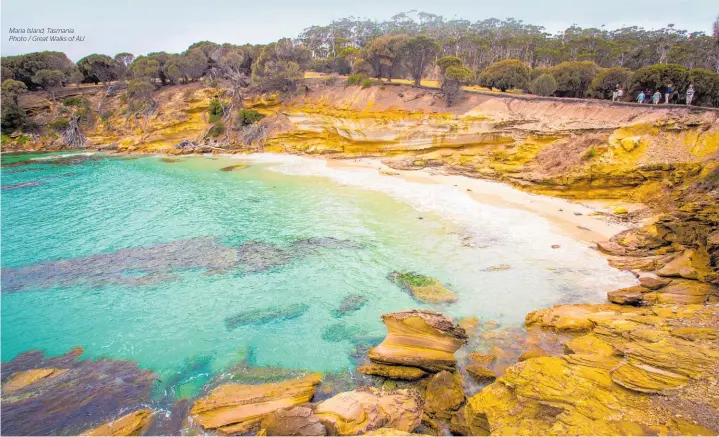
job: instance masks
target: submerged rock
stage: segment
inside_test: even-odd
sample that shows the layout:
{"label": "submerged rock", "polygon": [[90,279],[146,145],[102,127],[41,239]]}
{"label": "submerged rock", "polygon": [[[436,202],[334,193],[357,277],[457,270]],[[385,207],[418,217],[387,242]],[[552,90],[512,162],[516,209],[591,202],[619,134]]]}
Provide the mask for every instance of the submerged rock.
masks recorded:
{"label": "submerged rock", "polygon": [[373,363],[366,363],[356,369],[359,372],[368,375],[373,375],[380,376],[391,379],[396,379],[414,381],[422,378],[427,375],[427,372],[421,369],[414,367]]}
{"label": "submerged rock", "polygon": [[314,254],[316,249],[335,249],[359,247],[354,243],[329,237],[300,240],[286,247],[261,242],[249,241],[237,247],[221,244],[216,238],[199,237],[185,240],[180,240],[144,247],[130,248],[91,256],[41,262],[15,268],[3,268],[0,277],[2,284],[2,292],[13,292],[28,289],[50,288],[76,286],[96,287],[110,285],[141,286],[179,279],[177,272],[198,269],[213,273],[227,272],[239,267],[246,273],[259,272],[286,265],[297,258]]}
{"label": "submerged rock", "polygon": [[426,276],[411,272],[393,272],[389,275],[391,280],[407,290],[417,301],[425,303],[444,303],[457,301],[457,295],[443,286],[441,282],[436,279]]}
{"label": "submerged rock", "polygon": [[[2,401],[2,431],[4,435],[76,435],[90,428],[117,421],[120,416],[130,411],[142,410],[150,401],[150,395],[155,376],[153,372],[139,369],[135,362],[107,359],[77,361],[83,352],[81,348],[77,348],[62,356],[49,358],[39,351],[29,351],[2,365],[3,392]],[[133,420],[127,419],[117,427],[117,433],[128,428]],[[115,431],[106,428],[107,435]]]}
{"label": "submerged rock", "polygon": [[272,244],[254,241],[249,241],[242,244],[237,251],[237,259],[247,273],[258,272],[267,270],[288,264],[292,261],[293,256],[289,249],[280,247]]}
{"label": "submerged rock", "polygon": [[220,171],[225,172],[230,172],[235,170],[247,168],[248,167],[247,165],[239,164],[238,165],[234,165],[226,167],[221,168]]}
{"label": "submerged rock", "polygon": [[272,322],[289,320],[300,317],[310,308],[305,304],[293,304],[285,307],[271,307],[263,309],[246,311],[227,318],[225,323],[228,330],[233,330],[240,326],[253,325],[259,325]]}
{"label": "submerged rock", "polygon": [[353,325],[349,325],[343,322],[341,322],[329,326],[325,328],[322,334],[322,339],[329,342],[335,343],[345,341],[352,341],[362,334],[362,331],[360,327]]}
{"label": "submerged rock", "polygon": [[224,384],[211,391],[208,396],[195,401],[190,413],[196,423],[206,429],[215,429],[226,434],[247,432],[261,421],[266,415],[278,410],[288,408],[308,402],[312,399],[316,387],[320,382],[322,378],[321,374],[311,374],[304,377],[275,383],[256,385],[234,384]]}
{"label": "submerged rock", "polygon": [[44,184],[44,182],[42,181],[31,181],[27,182],[14,184],[2,185],[0,189],[5,190],[9,190],[21,188],[25,188],[38,186]]}
{"label": "submerged rock", "polygon": [[20,291],[27,288],[33,289],[63,287],[78,285],[92,287],[116,284],[135,284],[154,283],[159,280],[174,279],[165,275],[177,271],[193,269],[202,269],[214,271],[226,271],[237,265],[237,249],[219,244],[215,239],[203,237],[158,244],[146,247],[123,249],[113,252],[69,259],[42,262],[20,267],[2,269],[2,292]]}
{"label": "submerged rock", "polygon": [[403,365],[421,368],[433,372],[444,370],[452,370],[457,363],[453,353],[463,345],[467,340],[466,332],[449,318],[440,313],[421,310],[410,310],[401,312],[382,315],[383,323],[387,326],[388,334],[382,343],[369,351],[368,355],[371,360],[378,363]]}
{"label": "submerged rock", "polygon": [[334,313],[335,317],[341,317],[347,314],[352,313],[362,308],[366,304],[367,300],[365,296],[356,294],[352,294],[345,297],[345,298],[338,309]]}
{"label": "submerged rock", "polygon": [[341,393],[319,404],[316,409],[315,413],[326,427],[330,435],[359,435],[378,428],[385,427],[404,432],[412,432],[420,425],[423,405],[421,397],[416,391],[403,389],[390,392],[386,392],[375,388],[361,388],[353,391]]}

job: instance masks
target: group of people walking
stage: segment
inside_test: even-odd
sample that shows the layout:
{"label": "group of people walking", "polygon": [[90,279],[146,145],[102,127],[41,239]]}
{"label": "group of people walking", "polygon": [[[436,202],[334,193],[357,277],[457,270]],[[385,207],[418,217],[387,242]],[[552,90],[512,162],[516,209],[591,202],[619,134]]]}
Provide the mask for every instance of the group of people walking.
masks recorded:
{"label": "group of people walking", "polygon": [[[666,86],[663,94],[659,89],[653,91],[650,89],[640,91],[636,99],[637,103],[641,104],[645,103],[658,104],[664,96],[664,103],[669,104],[671,99],[674,95],[673,85],[671,83]],[[614,102],[622,99],[624,92],[623,88],[618,85],[613,89],[611,100]],[[691,105],[694,98],[695,90],[693,84],[690,84],[686,92],[686,105]]]}
{"label": "group of people walking", "polygon": [[[637,103],[646,103],[659,104],[662,98],[662,92],[658,89],[653,92],[650,90],[641,90],[636,99]],[[665,89],[663,95],[665,104],[669,104],[671,99],[674,95],[673,85],[670,82]],[[691,105],[695,95],[694,85],[690,84],[686,92],[686,105]]]}

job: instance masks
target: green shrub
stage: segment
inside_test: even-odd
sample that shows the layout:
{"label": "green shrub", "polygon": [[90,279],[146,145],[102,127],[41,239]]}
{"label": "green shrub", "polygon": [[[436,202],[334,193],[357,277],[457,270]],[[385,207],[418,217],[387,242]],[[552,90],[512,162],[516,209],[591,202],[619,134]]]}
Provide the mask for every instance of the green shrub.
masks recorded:
{"label": "green shrub", "polygon": [[70,97],[63,100],[63,105],[67,107],[77,107],[81,105],[83,100],[79,97]]}
{"label": "green shrub", "polygon": [[680,65],[676,64],[657,64],[637,69],[632,77],[630,88],[631,95],[636,95],[642,90],[650,89],[651,91],[660,90],[661,93],[671,82],[675,91],[682,92],[688,88],[690,76],[688,70]]}
{"label": "green shrub", "polygon": [[591,148],[587,150],[582,157],[583,160],[588,160],[592,159],[598,155],[598,154],[597,150],[593,147],[589,147]]}
{"label": "green shrub", "polygon": [[216,98],[212,98],[210,102],[208,110],[209,118],[209,123],[213,123],[219,120],[223,116],[224,112],[224,108],[221,102]]}
{"label": "green shrub", "polygon": [[514,59],[510,59],[494,63],[481,72],[478,78],[478,85],[490,88],[497,88],[504,92],[509,89],[513,88],[526,89],[529,83],[530,74],[530,70],[522,61]]}
{"label": "green shrub", "polygon": [[573,62],[564,62],[552,67],[547,70],[555,79],[557,83],[557,88],[556,95],[564,97],[585,97],[593,80],[599,71],[599,66],[595,63],[591,61],[575,61]]}
{"label": "green shrub", "polygon": [[354,74],[350,76],[347,79],[346,85],[349,86],[358,86],[362,85],[362,82],[368,77],[362,74]]}
{"label": "green shrub", "polygon": [[217,137],[225,133],[226,129],[224,123],[220,122],[218,122],[209,130],[207,135],[210,137]]}
{"label": "green shrub", "polygon": [[67,119],[59,118],[55,120],[54,120],[48,124],[48,128],[49,127],[53,130],[61,132],[69,126],[69,122]]}
{"label": "green shrub", "polygon": [[247,126],[255,123],[259,121],[266,116],[252,109],[240,109],[238,112],[238,126],[241,127]]}
{"label": "green shrub", "polygon": [[369,78],[366,78],[362,80],[361,86],[363,89],[366,88],[370,87],[373,85],[373,81]]}
{"label": "green shrub", "polygon": [[464,64],[460,58],[453,56],[446,56],[441,58],[437,61],[437,65],[439,66],[442,73],[444,73],[448,68],[461,66]]}
{"label": "green shrub", "polygon": [[[703,69],[692,69],[689,74],[690,82],[694,84],[695,92],[694,98],[692,104],[699,106],[712,106],[719,107],[719,73],[715,73],[709,70]],[[685,101],[686,97],[686,89],[681,89],[680,100]]]}
{"label": "green shrub", "polygon": [[610,98],[613,92],[618,86],[622,89],[627,90],[632,75],[631,71],[625,68],[620,68],[615,68],[601,69],[592,81],[589,90],[589,96],[602,99],[606,99]]}
{"label": "green shrub", "polygon": [[529,90],[534,94],[540,96],[551,96],[557,89],[557,85],[556,81],[553,76],[545,73],[533,80],[529,86]]}

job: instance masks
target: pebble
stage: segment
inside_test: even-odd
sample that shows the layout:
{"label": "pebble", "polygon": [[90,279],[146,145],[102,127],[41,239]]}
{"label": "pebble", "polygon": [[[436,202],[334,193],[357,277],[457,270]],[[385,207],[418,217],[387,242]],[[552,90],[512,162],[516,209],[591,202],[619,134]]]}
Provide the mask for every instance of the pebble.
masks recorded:
{"label": "pebble", "polygon": [[584,215],[580,212],[574,212],[574,215],[579,216]]}
{"label": "pebble", "polygon": [[556,244],[555,244],[551,246],[553,249],[557,249],[561,247],[560,245]]}

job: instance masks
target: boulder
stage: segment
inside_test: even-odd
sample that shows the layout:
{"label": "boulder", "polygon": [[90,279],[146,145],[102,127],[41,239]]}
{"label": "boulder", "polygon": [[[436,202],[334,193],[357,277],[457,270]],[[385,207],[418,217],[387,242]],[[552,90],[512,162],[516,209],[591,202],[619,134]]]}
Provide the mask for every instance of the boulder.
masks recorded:
{"label": "boulder", "polygon": [[444,303],[455,302],[458,298],[456,294],[444,287],[439,280],[426,276],[411,272],[394,272],[389,275],[391,280],[407,290],[417,301],[424,303]]}
{"label": "boulder", "polygon": [[235,384],[224,384],[210,391],[207,397],[199,399],[194,403],[190,413],[196,423],[206,429],[215,429],[225,433],[245,433],[262,420],[264,416],[272,412],[309,402],[314,395],[315,388],[321,381],[323,375],[315,373],[299,378],[273,383],[257,385]]}
{"label": "boulder", "polygon": [[472,335],[477,328],[479,324],[479,319],[473,316],[471,317],[466,317],[462,319],[458,322],[458,325],[465,330],[468,335]]}
{"label": "boulder", "polygon": [[497,360],[497,355],[490,353],[487,354],[479,352],[473,352],[468,355],[469,360],[474,364],[482,366],[488,366],[493,363]]}
{"label": "boulder", "polygon": [[449,420],[452,414],[458,410],[465,400],[465,397],[462,386],[462,379],[460,374],[455,372],[454,374],[447,371],[443,371],[434,375],[430,380],[426,390],[425,399],[424,411],[434,417]]}
{"label": "boulder", "polygon": [[341,393],[318,404],[315,413],[327,429],[330,435],[357,435],[381,428],[390,428],[403,432],[413,432],[421,423],[423,402],[419,394],[413,390],[402,389],[394,391],[382,391],[378,389],[365,387],[348,392]]}
{"label": "boulder", "polygon": [[378,363],[403,365],[421,368],[431,372],[438,372],[442,370],[452,370],[456,365],[455,351],[459,349],[467,340],[466,332],[449,318],[440,313],[422,310],[410,310],[401,312],[385,314],[381,317],[388,330],[388,334],[380,345],[371,349],[368,355],[371,360]]}
{"label": "boulder", "polygon": [[79,434],[85,436],[133,436],[142,435],[143,431],[148,428],[153,415],[153,411],[148,409],[142,409],[128,414],[120,418]]}
{"label": "boulder", "polygon": [[709,295],[717,293],[717,288],[712,285],[693,280],[681,279],[674,279],[670,284],[656,291],[644,294],[644,300],[651,302],[662,304],[671,304],[675,303],[684,304],[695,304],[704,303],[707,299]]}
{"label": "boulder", "polygon": [[527,351],[523,353],[518,357],[518,361],[525,361],[529,359],[534,358],[543,357],[548,355],[544,350],[539,347],[535,345],[530,345]]}
{"label": "boulder", "polygon": [[465,366],[465,370],[476,380],[480,382],[484,382],[491,381],[495,380],[497,376],[495,372],[483,366],[477,364],[473,364],[466,367]]}
{"label": "boulder", "polygon": [[374,375],[392,379],[396,379],[414,381],[422,378],[427,375],[427,372],[419,368],[415,367],[382,364],[370,362],[362,365],[357,368],[358,372],[368,375]]}
{"label": "boulder", "polygon": [[649,290],[657,290],[664,287],[668,285],[672,282],[672,279],[666,278],[644,277],[640,277],[639,280],[641,286]]}
{"label": "boulder", "polygon": [[639,305],[643,303],[643,294],[650,290],[640,286],[635,286],[612,291],[607,293],[607,297],[610,302],[621,305]]}
{"label": "boulder", "polygon": [[261,422],[261,428],[265,430],[267,436],[323,436],[327,434],[327,430],[314,413],[311,408],[304,406],[299,406],[286,410],[279,410],[271,413],[264,417]]}
{"label": "boulder", "polygon": [[656,275],[664,277],[682,277],[688,279],[697,279],[698,273],[692,262],[692,258],[695,254],[694,250],[686,250],[677,257],[658,270],[657,269]]}

